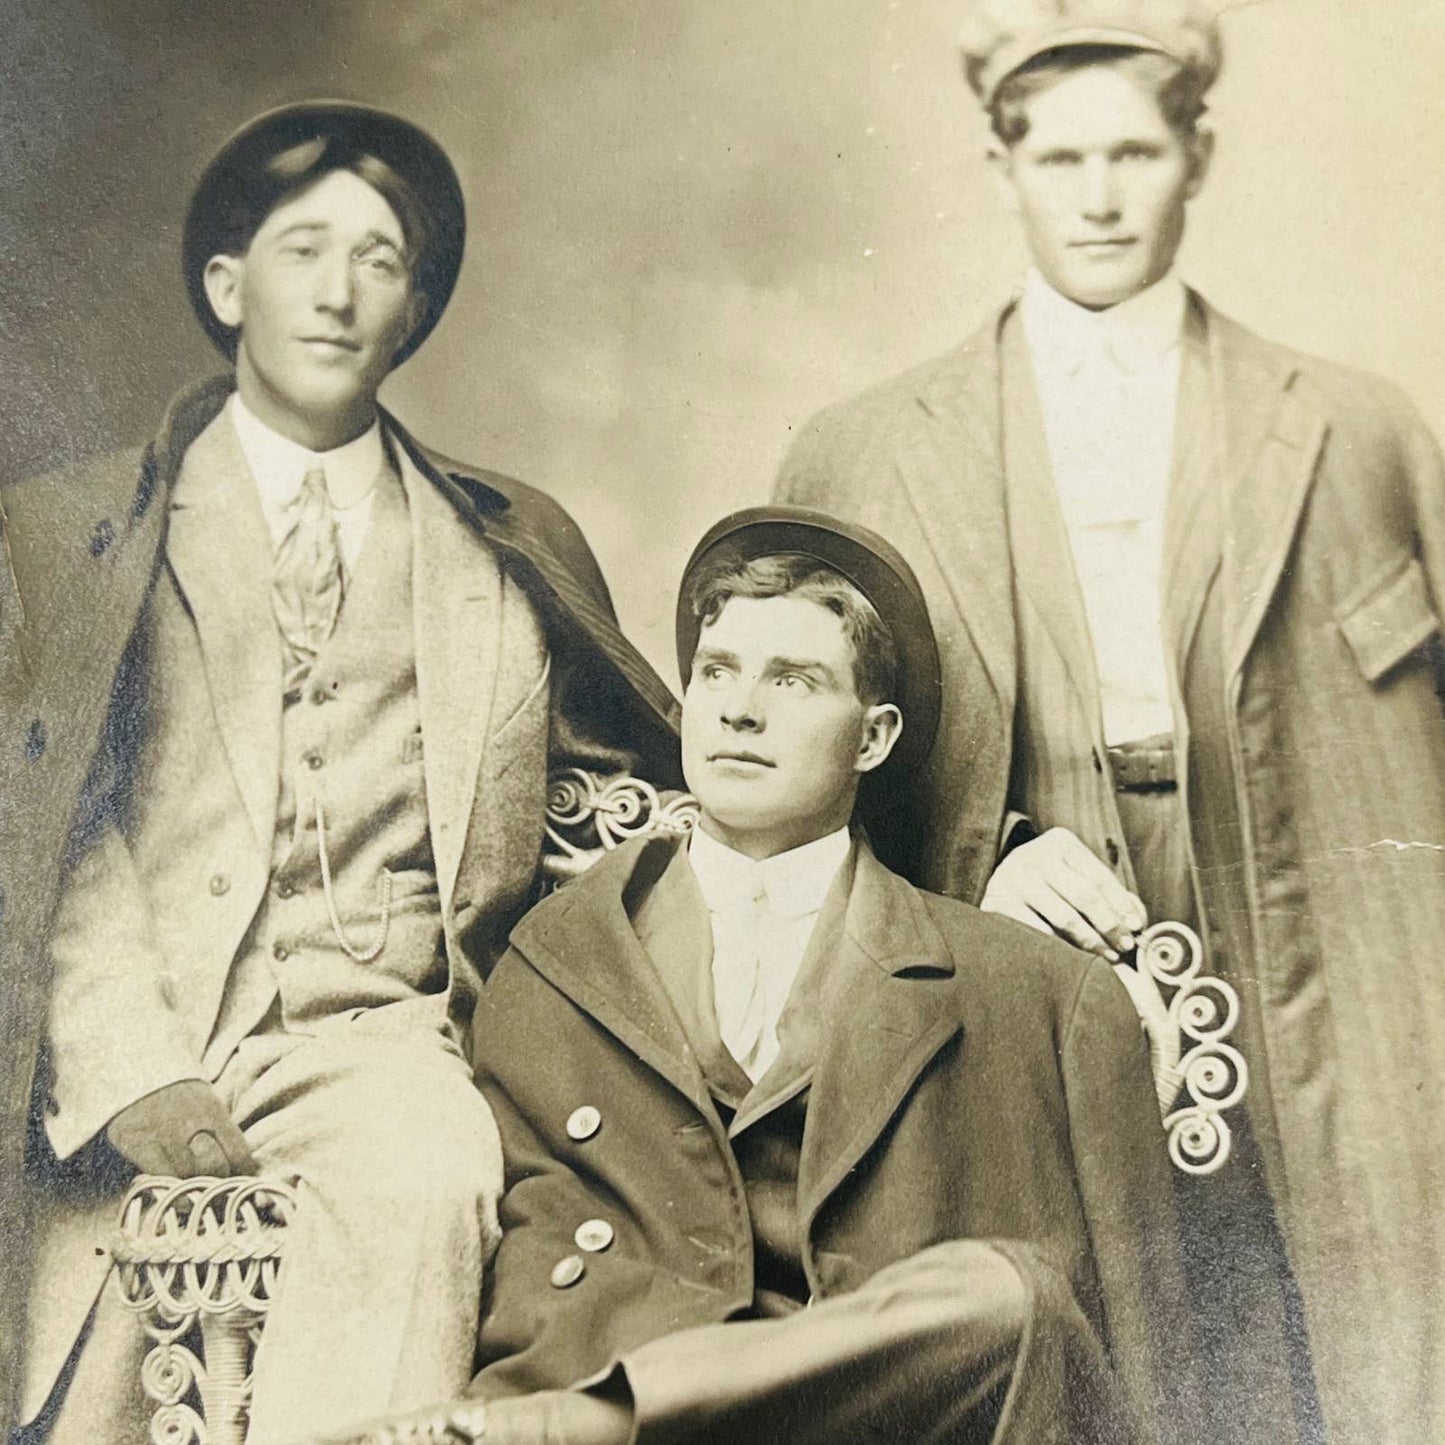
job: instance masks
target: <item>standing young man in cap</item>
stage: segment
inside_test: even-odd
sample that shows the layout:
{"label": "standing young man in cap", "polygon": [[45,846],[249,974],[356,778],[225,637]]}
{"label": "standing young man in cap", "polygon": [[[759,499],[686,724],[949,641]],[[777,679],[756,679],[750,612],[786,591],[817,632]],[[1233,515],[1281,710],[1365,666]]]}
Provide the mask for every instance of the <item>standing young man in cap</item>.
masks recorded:
{"label": "standing young man in cap", "polygon": [[[532,894],[541,851],[548,760],[619,768],[637,748],[660,781],[675,768],[670,694],[618,631],[602,576],[574,523],[541,493],[429,453],[376,404],[378,387],[440,319],[462,260],[464,208],[451,162],[429,137],[401,119],[359,106],[313,102],[264,115],[227,143],[201,180],[185,224],[185,276],[199,319],[236,371],[179,399],[143,456],[114,457],[6,492],[7,538],[23,618],[7,658],[5,792],[6,969],[22,1018],[49,1010],[29,1165],[41,1193],[22,1405],[38,1439],[133,1442],[141,1438],[138,1324],[102,1286],[119,1191],[130,1173],[282,1176],[298,1182],[281,1286],[256,1363],[251,1445],[433,1399],[470,1378],[483,1268],[495,1243],[500,1146],[463,1052],[479,976]],[[28,1093],[36,1039],[22,1035],[22,1080]]]}
{"label": "standing young man in cap", "polygon": [[1332,1438],[1425,1441],[1445,1433],[1445,1318],[1437,1301],[1445,1267],[1445,979],[1445,732],[1440,703],[1440,618],[1445,607],[1445,479],[1435,443],[1393,387],[1269,344],[1212,309],[1173,270],[1188,205],[1207,175],[1211,139],[1199,121],[1221,58],[1214,6],[1192,0],[977,0],[964,44],[965,69],[993,124],[992,160],[1023,225],[1034,264],[1022,292],[959,350],[814,419],[785,463],[777,493],[876,526],[911,560],[923,583],[943,653],[944,723],[931,765],[902,800],[901,827],[883,850],[921,881],[1114,957],[1148,918],[1193,919],[1242,1001],[1254,1125],[1293,1264]]}
{"label": "standing young man in cap", "polygon": [[939,712],[938,657],[918,581],[890,545],[864,529],[797,508],[756,508],[712,528],[688,563],[678,607],[684,773],[702,811],[691,840],[634,840],[529,914],[488,983],[474,1025],[488,1043],[478,1073],[501,1129],[509,1176],[473,1402],[371,1431],[369,1442],[480,1440],[492,1445],[610,1445],[781,1440],[796,1444],[1185,1441],[1201,1438],[1187,1363],[1171,1185],[1144,1044],[1125,991],[1103,962],[905,883],[850,828],[927,756]]}

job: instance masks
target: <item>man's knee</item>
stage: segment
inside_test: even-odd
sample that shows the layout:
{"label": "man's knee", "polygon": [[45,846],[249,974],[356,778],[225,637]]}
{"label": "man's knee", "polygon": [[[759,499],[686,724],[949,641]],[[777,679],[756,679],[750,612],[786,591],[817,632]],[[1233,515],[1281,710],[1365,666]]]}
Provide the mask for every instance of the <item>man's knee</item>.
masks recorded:
{"label": "man's knee", "polygon": [[267,1173],[293,1175],[340,1210],[395,1211],[399,1225],[412,1218],[431,1221],[491,1215],[504,1180],[500,1140],[489,1107],[458,1060],[426,1059],[413,1068],[397,1067],[397,1059],[372,1057],[327,1078],[325,1085],[302,1102],[287,1102],[305,1113],[291,1122],[274,1115],[263,1124],[259,1135],[268,1141],[257,1149]]}
{"label": "man's knee", "polygon": [[923,1331],[937,1334],[943,1344],[966,1341],[970,1350],[993,1356],[1011,1356],[1016,1352],[1034,1322],[1040,1306],[1040,1293],[1029,1271],[1021,1271],[1007,1253],[981,1240],[953,1240],[929,1247],[880,1271],[864,1287],[887,1307],[913,1310]]}

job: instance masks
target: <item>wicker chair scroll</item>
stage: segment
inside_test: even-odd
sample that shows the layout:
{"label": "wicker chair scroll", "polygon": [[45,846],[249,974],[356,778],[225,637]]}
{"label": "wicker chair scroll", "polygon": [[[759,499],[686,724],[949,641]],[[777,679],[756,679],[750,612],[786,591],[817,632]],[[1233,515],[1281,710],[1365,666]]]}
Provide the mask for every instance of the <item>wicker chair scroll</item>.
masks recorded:
{"label": "wicker chair scroll", "polygon": [[1202,972],[1203,947],[1195,931],[1177,922],[1158,922],[1141,934],[1133,963],[1121,963],[1114,969],[1130,994],[1150,1041],[1151,1063],[1171,1160],[1184,1173],[1202,1176],[1218,1172],[1231,1156],[1232,1134],[1224,1112],[1242,1101],[1250,1078],[1243,1055],[1228,1042],[1241,1012],[1238,997],[1230,983]]}
{"label": "wicker chair scroll", "polygon": [[286,1185],[256,1178],[166,1178],[141,1175],[127,1193],[113,1247],[113,1285],[124,1304],[137,1314],[152,1345],[142,1365],[142,1384],[148,1398],[156,1404],[149,1434],[154,1445],[243,1445],[248,1417],[254,1348],[276,1287],[293,1195]]}

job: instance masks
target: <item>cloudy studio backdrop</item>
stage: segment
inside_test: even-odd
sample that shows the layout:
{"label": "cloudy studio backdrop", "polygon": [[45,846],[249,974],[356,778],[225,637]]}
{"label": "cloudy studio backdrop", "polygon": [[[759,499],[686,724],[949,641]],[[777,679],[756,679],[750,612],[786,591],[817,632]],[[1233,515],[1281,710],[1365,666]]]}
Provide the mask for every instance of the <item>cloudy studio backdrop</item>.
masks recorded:
{"label": "cloudy studio backdrop", "polygon": [[[671,594],[692,541],[721,512],[764,499],[792,428],[818,406],[960,341],[1019,274],[1015,240],[982,161],[986,130],[953,62],[954,0],[268,0],[0,0],[0,397],[3,471],[17,476],[150,435],[171,393],[218,364],[190,316],[178,275],[179,224],[191,183],[219,140],[262,107],[313,94],[347,95],[402,112],[433,132],[456,160],[471,211],[468,257],[452,307],[429,345],[390,382],[385,398],[429,443],[547,488],[577,516],[602,559],[626,627],[669,679]],[[1227,69],[1212,106],[1221,141],[1214,174],[1193,215],[1185,271],[1217,304],[1271,337],[1391,376],[1409,390],[1438,434],[1445,431],[1445,104],[1445,6],[1434,0],[1272,0],[1229,17]]]}

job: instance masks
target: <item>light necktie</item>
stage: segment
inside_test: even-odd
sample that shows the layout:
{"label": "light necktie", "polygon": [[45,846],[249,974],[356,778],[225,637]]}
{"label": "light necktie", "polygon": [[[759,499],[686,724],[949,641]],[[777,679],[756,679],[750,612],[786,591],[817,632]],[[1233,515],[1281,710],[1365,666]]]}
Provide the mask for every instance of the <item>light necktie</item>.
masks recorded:
{"label": "light necktie", "polygon": [[273,606],[284,646],[285,688],[288,692],[303,684],[318,654],[334,631],[343,597],[343,564],[335,517],[322,467],[316,464],[308,469],[296,497],[287,509],[292,521],[277,547],[273,586]]}

